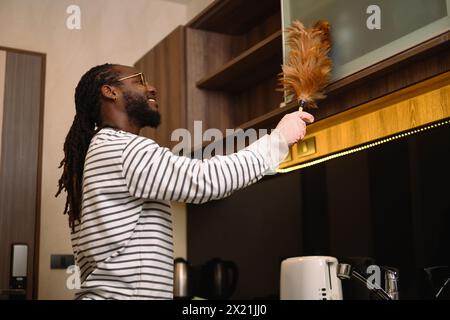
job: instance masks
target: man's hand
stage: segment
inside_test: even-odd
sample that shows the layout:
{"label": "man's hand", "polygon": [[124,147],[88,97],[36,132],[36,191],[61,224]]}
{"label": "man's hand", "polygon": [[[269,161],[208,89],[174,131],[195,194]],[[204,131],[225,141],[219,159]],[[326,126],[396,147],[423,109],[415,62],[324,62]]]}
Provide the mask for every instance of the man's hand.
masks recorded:
{"label": "man's hand", "polygon": [[304,138],[306,134],[306,125],[314,122],[314,118],[310,113],[297,111],[284,116],[277,126],[276,129],[283,137],[290,146],[295,143]]}

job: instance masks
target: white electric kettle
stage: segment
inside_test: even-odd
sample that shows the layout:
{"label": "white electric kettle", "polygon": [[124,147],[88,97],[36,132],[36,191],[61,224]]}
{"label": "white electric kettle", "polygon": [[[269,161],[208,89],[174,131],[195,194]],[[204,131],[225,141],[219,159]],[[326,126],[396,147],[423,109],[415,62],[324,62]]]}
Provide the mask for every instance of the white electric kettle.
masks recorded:
{"label": "white electric kettle", "polygon": [[306,257],[295,257],[284,260],[281,265],[280,290],[280,300],[343,300],[341,280],[337,277],[337,271],[338,261],[335,257],[317,256],[310,256]]}

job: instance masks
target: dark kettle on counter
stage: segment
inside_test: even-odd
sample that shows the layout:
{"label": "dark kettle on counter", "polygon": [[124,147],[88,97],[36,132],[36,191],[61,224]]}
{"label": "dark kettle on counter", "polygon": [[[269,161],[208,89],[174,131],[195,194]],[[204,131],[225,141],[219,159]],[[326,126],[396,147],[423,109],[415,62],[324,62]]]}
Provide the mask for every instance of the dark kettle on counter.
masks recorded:
{"label": "dark kettle on counter", "polygon": [[207,299],[213,299],[222,300],[231,298],[236,289],[238,281],[238,267],[233,261],[225,261],[218,258],[215,258],[204,264],[201,268],[201,274],[199,286],[199,295]]}

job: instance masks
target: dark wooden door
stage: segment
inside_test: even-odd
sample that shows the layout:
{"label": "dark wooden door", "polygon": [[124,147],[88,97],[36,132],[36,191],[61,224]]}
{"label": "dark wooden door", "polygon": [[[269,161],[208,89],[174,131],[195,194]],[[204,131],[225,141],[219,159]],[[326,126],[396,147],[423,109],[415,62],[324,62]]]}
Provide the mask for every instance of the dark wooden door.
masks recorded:
{"label": "dark wooden door", "polygon": [[[0,95],[1,128],[0,180],[0,291],[10,289],[11,267],[11,252],[12,245],[18,243],[28,245],[27,261],[26,296],[28,300],[36,296],[36,288],[37,276],[40,194],[41,151],[42,129],[45,55],[0,48],[3,56],[0,76],[4,85],[2,89],[3,95]],[[3,298],[8,295],[2,294]]]}

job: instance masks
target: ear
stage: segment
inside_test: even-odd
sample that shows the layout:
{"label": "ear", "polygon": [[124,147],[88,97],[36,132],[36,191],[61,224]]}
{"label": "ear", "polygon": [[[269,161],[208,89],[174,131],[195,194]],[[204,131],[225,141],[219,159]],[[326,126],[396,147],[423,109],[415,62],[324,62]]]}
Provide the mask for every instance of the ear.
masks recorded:
{"label": "ear", "polygon": [[106,98],[104,99],[112,100],[114,101],[118,99],[118,92],[116,87],[108,85],[103,85],[101,88],[102,97]]}

